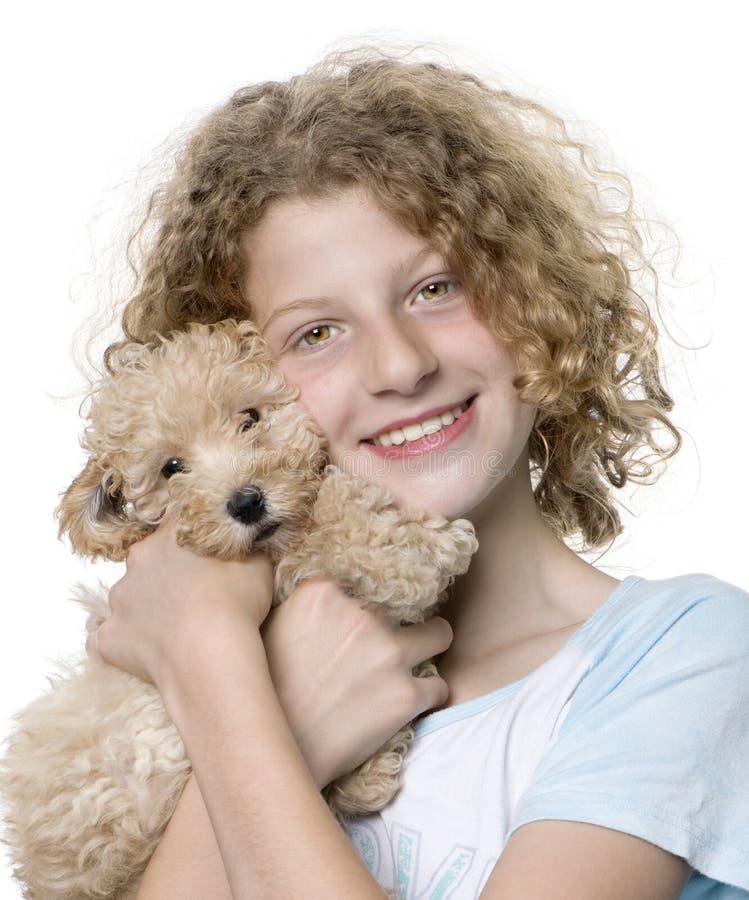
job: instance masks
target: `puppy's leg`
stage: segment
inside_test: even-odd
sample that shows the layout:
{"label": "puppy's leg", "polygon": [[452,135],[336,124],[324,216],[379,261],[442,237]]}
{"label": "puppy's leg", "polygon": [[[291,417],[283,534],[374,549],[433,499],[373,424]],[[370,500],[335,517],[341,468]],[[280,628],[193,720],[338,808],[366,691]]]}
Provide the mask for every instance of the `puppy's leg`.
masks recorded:
{"label": "puppy's leg", "polygon": [[443,593],[454,577],[465,572],[478,545],[470,522],[462,520],[451,521],[419,510],[400,509],[384,487],[338,472],[323,479],[314,508],[311,527],[298,544],[279,561],[276,570],[276,602],[282,602],[298,584],[309,578],[330,577],[370,608],[398,621],[414,623],[422,621],[434,612]]}

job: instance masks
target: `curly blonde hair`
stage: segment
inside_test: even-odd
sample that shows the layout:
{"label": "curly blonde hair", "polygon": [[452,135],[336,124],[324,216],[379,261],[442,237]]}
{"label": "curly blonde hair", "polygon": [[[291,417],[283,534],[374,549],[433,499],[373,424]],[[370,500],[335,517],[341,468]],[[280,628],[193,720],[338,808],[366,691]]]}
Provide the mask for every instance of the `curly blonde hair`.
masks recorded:
{"label": "curly blonde hair", "polygon": [[[124,308],[122,322],[126,338],[140,341],[197,322],[252,316],[251,298],[243,296],[242,239],[275,200],[293,195],[314,199],[354,185],[367,188],[394,220],[434,245],[466,287],[475,309],[497,336],[517,350],[520,371],[514,383],[521,400],[539,408],[528,446],[535,499],[540,512],[559,537],[581,534],[585,550],[613,541],[623,528],[611,492],[632,480],[647,483],[654,470],[636,451],[647,445],[662,462],[681,448],[681,436],[667,416],[674,404],[659,378],[658,330],[646,302],[634,288],[637,273],[652,273],[653,295],[658,302],[658,277],[644,250],[641,223],[635,216],[630,182],[624,175],[602,169],[591,146],[571,139],[564,121],[539,103],[485,83],[475,75],[449,65],[409,60],[371,46],[331,53],[301,75],[284,82],[268,82],[241,88],[197,127],[178,158],[173,176],[152,195],[145,218],[130,245],[148,235],[135,293]],[[658,446],[653,435],[661,425],[675,440],[670,450]]]}

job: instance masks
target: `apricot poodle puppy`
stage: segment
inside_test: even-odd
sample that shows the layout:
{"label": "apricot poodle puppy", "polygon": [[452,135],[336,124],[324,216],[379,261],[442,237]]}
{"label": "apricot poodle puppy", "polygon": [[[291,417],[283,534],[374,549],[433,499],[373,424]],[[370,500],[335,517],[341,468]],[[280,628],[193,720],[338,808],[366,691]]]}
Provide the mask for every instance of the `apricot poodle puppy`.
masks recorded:
{"label": "apricot poodle puppy", "polygon": [[[90,455],[84,469],[64,494],[58,511],[61,533],[67,533],[76,553],[122,561],[132,543],[151,532],[167,513],[178,521],[178,542],[200,553],[238,560],[262,548],[275,564],[274,604],[282,602],[303,579],[330,576],[365,606],[401,622],[418,623],[433,613],[453,577],[466,571],[477,544],[471,523],[398,508],[387,491],[328,466],[324,438],[276,367],[259,333],[251,323],[228,321],[209,326],[199,324],[148,344],[126,343],[110,356],[111,373],[93,391],[83,445]],[[0,773],[6,823],[4,834],[16,875],[30,899],[133,898],[144,869],[174,809],[191,767],[156,688],[85,653],[54,678],[51,689],[18,714]],[[405,727],[368,761],[324,790],[326,799],[337,818],[382,809],[398,790],[401,763],[413,733]],[[89,610],[89,628],[108,616],[106,592],[80,589],[77,599]],[[436,670],[427,663],[415,673],[426,677]]]}

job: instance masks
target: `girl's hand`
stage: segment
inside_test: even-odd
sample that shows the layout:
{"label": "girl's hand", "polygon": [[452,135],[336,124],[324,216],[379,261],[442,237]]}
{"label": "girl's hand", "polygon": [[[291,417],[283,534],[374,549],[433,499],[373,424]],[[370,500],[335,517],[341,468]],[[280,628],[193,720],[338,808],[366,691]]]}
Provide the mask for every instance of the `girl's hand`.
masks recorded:
{"label": "girl's hand", "polygon": [[261,630],[268,663],[278,698],[301,751],[319,789],[366,760],[405,724],[426,710],[445,702],[449,693],[446,682],[438,676],[417,679],[411,674],[415,665],[446,650],[453,638],[449,622],[439,617],[420,625],[398,626],[364,610],[332,581],[314,580],[300,585],[283,604],[272,610]]}
{"label": "girl's hand", "polygon": [[190,647],[197,645],[213,647],[218,655],[224,642],[240,640],[245,629],[257,630],[270,608],[273,580],[271,562],[261,552],[242,562],[229,562],[198,555],[176,544],[174,521],[161,523],[155,532],[132,546],[127,557],[125,575],[111,587],[109,596],[111,615],[88,640],[89,649],[94,646],[106,661],[160,687],[163,675],[176,664],[189,665]]}

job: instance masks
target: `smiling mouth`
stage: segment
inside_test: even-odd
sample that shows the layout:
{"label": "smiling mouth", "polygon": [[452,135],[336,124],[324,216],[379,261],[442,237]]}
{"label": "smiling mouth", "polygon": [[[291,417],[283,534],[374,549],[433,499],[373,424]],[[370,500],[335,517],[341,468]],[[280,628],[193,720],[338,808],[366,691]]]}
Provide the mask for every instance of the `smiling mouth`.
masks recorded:
{"label": "smiling mouth", "polygon": [[420,422],[407,425],[380,433],[376,437],[364,439],[362,443],[383,447],[398,446],[402,444],[417,441],[428,435],[433,435],[450,426],[462,416],[471,405],[476,395],[472,395],[469,399],[442,413],[428,418]]}

